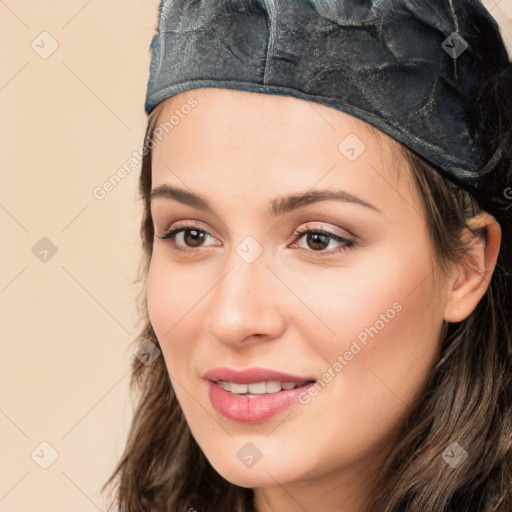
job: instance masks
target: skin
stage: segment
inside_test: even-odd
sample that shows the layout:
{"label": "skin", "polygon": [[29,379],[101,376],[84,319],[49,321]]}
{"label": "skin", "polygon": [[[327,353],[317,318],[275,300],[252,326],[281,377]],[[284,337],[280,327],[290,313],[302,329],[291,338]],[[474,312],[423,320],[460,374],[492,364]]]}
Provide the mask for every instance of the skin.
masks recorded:
{"label": "skin", "polygon": [[[215,213],[205,212],[168,198],[155,198],[151,207],[156,236],[183,221],[209,233],[198,249],[187,231],[177,235],[176,244],[196,252],[184,254],[156,237],[147,283],[148,310],[174,388],[193,435],[213,467],[232,484],[254,488],[259,512],[326,511],[361,512],[369,484],[374,480],[414,399],[420,394],[439,353],[439,339],[443,321],[458,321],[470,314],[486,290],[498,255],[501,234],[499,224],[487,213],[474,220],[485,231],[486,237],[475,240],[467,260],[452,265],[449,275],[437,276],[433,269],[435,259],[422,208],[405,161],[394,152],[390,138],[356,118],[329,107],[286,96],[209,88],[183,92],[166,100],[159,120],[165,121],[191,97],[198,103],[153,149],[152,189],[167,183],[206,197]],[[274,418],[258,424],[236,423],[220,416],[210,403],[202,374],[217,365],[239,368],[259,366],[319,379],[349,349],[353,340],[397,303],[402,309],[353,357],[307,405],[298,404]],[[333,200],[316,203],[274,218],[267,213],[269,201],[277,197],[314,190],[342,188],[378,208],[379,212],[358,204]],[[294,237],[295,230],[306,226],[352,237],[356,245],[337,253],[333,252],[344,245],[329,238],[318,242],[305,235]],[[367,148],[355,161],[349,161],[337,148],[348,134],[355,134]],[[235,250],[248,235],[257,240],[264,252],[251,264],[243,260]],[[250,469],[240,462],[236,453],[250,441],[264,454]]]}

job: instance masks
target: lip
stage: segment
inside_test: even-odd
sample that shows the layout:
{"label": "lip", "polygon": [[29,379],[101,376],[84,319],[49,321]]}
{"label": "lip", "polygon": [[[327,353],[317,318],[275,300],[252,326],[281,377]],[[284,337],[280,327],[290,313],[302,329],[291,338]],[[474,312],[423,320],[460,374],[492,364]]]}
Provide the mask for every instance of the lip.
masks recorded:
{"label": "lip", "polygon": [[[208,371],[202,376],[205,380],[210,401],[215,410],[224,417],[230,420],[243,423],[256,423],[268,420],[283,412],[297,403],[299,396],[316,383],[316,378],[309,376],[299,376],[262,368],[250,368],[243,370],[237,370],[225,367],[219,367]],[[248,384],[265,381],[295,382],[300,383],[311,381],[297,388],[262,395],[250,398],[243,395],[237,395],[225,390],[215,382],[219,380],[242,384]]]}
{"label": "lip", "polygon": [[266,381],[295,382],[316,381],[317,379],[312,376],[299,376],[286,373],[258,367],[254,367],[241,370],[237,370],[229,367],[217,367],[206,372],[203,376],[204,379],[214,382],[220,380],[240,384],[248,384]]}
{"label": "lip", "polygon": [[314,386],[315,382],[308,383],[300,387],[289,390],[284,390],[274,393],[264,394],[260,396],[251,398],[241,395],[237,395],[225,390],[213,381],[206,380],[209,398],[215,410],[224,417],[230,420],[243,423],[256,423],[268,420],[283,412],[298,402],[299,395],[307,391],[310,386]]}

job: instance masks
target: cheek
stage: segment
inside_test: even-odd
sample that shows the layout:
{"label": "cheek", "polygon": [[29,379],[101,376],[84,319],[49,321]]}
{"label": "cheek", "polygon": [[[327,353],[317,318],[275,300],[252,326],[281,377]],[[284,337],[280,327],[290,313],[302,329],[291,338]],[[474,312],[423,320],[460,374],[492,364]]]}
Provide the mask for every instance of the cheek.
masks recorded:
{"label": "cheek", "polygon": [[176,363],[184,360],[193,349],[195,340],[201,328],[202,323],[198,317],[201,313],[201,299],[206,291],[199,281],[192,279],[190,274],[180,272],[157,256],[152,261],[149,269],[147,283],[147,303],[149,318],[159,342],[170,373],[176,375],[183,370],[183,364]]}
{"label": "cheek", "polygon": [[[318,419],[317,424],[332,424],[336,417],[340,427],[333,430],[330,441],[334,445],[349,443],[354,449],[371,452],[393,433],[406,414],[413,400],[422,389],[438,356],[439,338],[442,322],[441,297],[434,292],[429,258],[422,256],[420,250],[415,254],[382,254],[372,263],[344,273],[327,287],[328,291],[316,305],[325,322],[335,334],[315,338],[316,350],[326,362],[317,398],[311,396],[311,411]],[[345,441],[340,441],[340,433],[344,436]]]}
{"label": "cheek", "polygon": [[301,323],[301,331],[314,324],[318,336],[312,337],[318,350],[328,354],[331,360],[335,360],[338,354],[350,349],[350,342],[355,339],[369,347],[371,339],[379,340],[390,339],[390,344],[399,344],[421,333],[420,338],[431,339],[438,330],[442,309],[442,297],[432,287],[432,269],[426,241],[419,241],[413,245],[395,243],[360,253],[354,260],[354,264],[338,269],[329,269],[325,273],[314,269],[310,272],[293,270],[294,275],[287,276],[288,282],[294,282],[294,291],[315,315],[303,315],[296,317]]}

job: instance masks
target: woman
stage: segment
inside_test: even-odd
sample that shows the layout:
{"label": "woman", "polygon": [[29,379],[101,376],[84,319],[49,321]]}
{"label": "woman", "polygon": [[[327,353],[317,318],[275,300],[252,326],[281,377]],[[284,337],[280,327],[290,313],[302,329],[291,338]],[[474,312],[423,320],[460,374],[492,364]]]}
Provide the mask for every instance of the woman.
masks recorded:
{"label": "woman", "polygon": [[181,0],[161,3],[146,102],[148,120],[140,185],[144,209],[141,232],[143,246],[141,316],[145,324],[136,342],[131,386],[139,395],[125,451],[107,485],[116,483],[115,503],[121,511],[202,511],[475,512],[512,510],[512,351],[511,224],[512,70],[496,24],[479,2],[309,2]]}

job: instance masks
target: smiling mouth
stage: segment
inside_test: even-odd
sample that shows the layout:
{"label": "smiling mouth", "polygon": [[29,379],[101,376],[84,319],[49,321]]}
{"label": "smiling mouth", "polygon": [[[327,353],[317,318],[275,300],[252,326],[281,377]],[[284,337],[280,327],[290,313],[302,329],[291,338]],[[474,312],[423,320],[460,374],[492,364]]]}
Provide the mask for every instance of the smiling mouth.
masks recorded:
{"label": "smiling mouth", "polygon": [[257,423],[269,420],[282,413],[289,408],[300,403],[300,396],[308,392],[309,388],[315,385],[316,380],[278,381],[264,381],[248,383],[239,382],[235,383],[227,381],[206,379],[208,397],[214,409],[224,418],[241,423]]}

